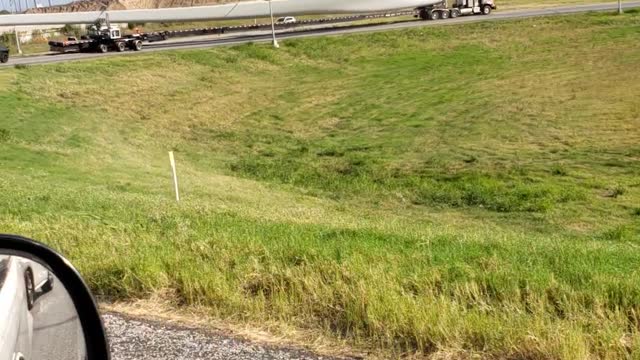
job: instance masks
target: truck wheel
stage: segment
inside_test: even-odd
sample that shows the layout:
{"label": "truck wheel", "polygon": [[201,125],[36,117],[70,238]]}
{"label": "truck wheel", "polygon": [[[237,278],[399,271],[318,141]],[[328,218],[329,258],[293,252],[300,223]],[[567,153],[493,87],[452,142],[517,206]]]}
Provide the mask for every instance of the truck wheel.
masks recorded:
{"label": "truck wheel", "polygon": [[101,53],[107,53],[108,51],[108,46],[105,44],[99,44],[98,47],[98,51]]}
{"label": "truck wheel", "polygon": [[7,63],[9,59],[9,55],[6,53],[2,53],[4,54],[0,54],[0,63]]}
{"label": "truck wheel", "polygon": [[440,17],[440,15],[438,11],[432,11],[430,15],[430,19],[433,20],[438,20]]}
{"label": "truck wheel", "polygon": [[483,15],[487,15],[491,14],[492,9],[490,5],[485,5],[482,9],[482,13]]}
{"label": "truck wheel", "polygon": [[448,19],[449,17],[449,11],[445,11],[447,10],[441,12],[441,18],[444,19]]}
{"label": "truck wheel", "polygon": [[419,12],[419,17],[423,20],[428,20],[429,18],[428,12],[424,9],[421,9]]}
{"label": "truck wheel", "polygon": [[123,42],[118,42],[116,45],[117,51],[120,52],[124,52],[126,49],[126,44]]}
{"label": "truck wheel", "polygon": [[450,17],[453,18],[457,18],[460,14],[459,10],[455,9],[454,8],[451,12]]}
{"label": "truck wheel", "polygon": [[138,40],[136,40],[133,45],[133,49],[134,51],[138,51],[142,50],[142,41]]}

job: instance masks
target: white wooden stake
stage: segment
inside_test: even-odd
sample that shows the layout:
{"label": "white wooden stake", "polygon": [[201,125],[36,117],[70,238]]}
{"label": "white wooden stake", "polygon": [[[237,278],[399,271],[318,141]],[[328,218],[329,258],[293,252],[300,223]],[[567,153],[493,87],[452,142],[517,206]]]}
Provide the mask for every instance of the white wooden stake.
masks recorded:
{"label": "white wooden stake", "polygon": [[169,151],[169,155],[171,167],[172,169],[174,186],[176,198],[176,201],[180,202],[178,183],[176,167],[173,151]]}

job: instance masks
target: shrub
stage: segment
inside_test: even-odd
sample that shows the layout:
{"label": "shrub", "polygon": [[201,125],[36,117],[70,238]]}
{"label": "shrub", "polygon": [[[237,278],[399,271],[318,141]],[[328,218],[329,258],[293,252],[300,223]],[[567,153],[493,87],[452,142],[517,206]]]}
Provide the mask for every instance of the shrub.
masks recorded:
{"label": "shrub", "polygon": [[566,176],[568,175],[568,171],[563,167],[559,165],[555,165],[557,166],[552,167],[551,171],[552,175],[557,176]]}
{"label": "shrub", "polygon": [[60,32],[66,36],[72,36],[76,37],[80,36],[81,30],[80,32],[80,27],[69,24],[67,24],[60,28]]}

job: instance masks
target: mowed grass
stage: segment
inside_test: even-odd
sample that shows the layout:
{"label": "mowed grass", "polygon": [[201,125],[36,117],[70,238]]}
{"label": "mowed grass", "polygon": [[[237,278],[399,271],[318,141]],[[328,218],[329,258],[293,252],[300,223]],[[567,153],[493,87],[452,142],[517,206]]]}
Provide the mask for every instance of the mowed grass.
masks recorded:
{"label": "mowed grass", "polygon": [[[215,317],[236,323],[279,324],[320,332],[355,345],[383,349],[386,357],[405,354],[539,359],[640,358],[640,72],[640,14],[636,11],[624,15],[596,14],[406,30],[372,34],[284,41],[279,51],[264,45],[158,53],[0,71],[0,162],[0,230],[41,239],[72,259],[97,295],[125,301],[169,293],[176,307],[203,306]],[[176,152],[183,201],[174,202],[167,151]]]}

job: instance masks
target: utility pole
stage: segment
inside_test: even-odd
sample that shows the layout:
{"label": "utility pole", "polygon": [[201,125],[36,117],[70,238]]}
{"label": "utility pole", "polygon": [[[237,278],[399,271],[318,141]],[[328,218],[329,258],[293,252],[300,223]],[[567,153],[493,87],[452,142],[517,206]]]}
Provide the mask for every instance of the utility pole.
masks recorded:
{"label": "utility pole", "polygon": [[272,4],[271,0],[267,0],[269,1],[269,9],[271,21],[272,35],[272,39],[273,37],[272,43],[274,48],[279,48],[279,46],[278,42],[276,38],[275,27],[274,21],[272,8]]}
{"label": "utility pole", "polygon": [[622,4],[622,0],[618,0],[618,14],[623,14]]}
{"label": "utility pole", "polygon": [[14,32],[16,41],[17,49],[18,52],[20,56],[21,55],[23,54],[20,44],[20,39],[19,34],[17,30],[18,29],[14,27]]}

